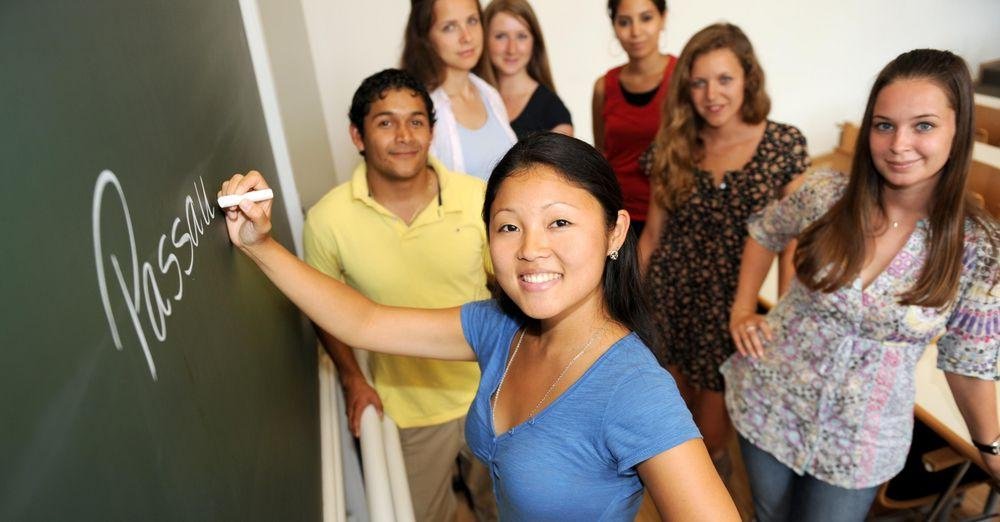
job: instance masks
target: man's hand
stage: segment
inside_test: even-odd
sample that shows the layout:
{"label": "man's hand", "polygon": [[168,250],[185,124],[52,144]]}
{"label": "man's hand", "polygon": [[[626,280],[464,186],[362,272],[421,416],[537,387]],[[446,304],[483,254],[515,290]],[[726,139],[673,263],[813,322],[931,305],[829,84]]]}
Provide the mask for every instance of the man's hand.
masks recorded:
{"label": "man's hand", "polygon": [[383,406],[379,397],[375,389],[368,384],[364,377],[360,376],[343,382],[343,388],[345,396],[345,401],[350,430],[356,438],[360,436],[360,425],[362,413],[368,405],[373,405],[380,417],[383,413]]}

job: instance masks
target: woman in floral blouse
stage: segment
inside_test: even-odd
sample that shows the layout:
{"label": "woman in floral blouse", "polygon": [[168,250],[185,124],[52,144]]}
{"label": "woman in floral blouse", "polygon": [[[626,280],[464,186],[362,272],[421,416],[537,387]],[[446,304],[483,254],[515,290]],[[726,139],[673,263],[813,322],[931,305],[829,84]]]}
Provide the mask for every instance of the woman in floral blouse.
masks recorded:
{"label": "woman in floral blouse", "polygon": [[[858,521],[864,519],[878,486],[902,469],[912,434],[915,366],[926,346],[937,340],[938,360],[975,442],[987,447],[1000,440],[994,384],[1000,352],[1000,225],[969,199],[965,190],[972,149],[972,91],[969,71],[961,58],[945,51],[917,50],[902,54],[886,66],[875,81],[864,116],[850,177],[824,171],[807,177],[800,188],[750,220],[730,329],[739,352],[723,364],[727,407],[739,435],[759,521],[790,520]],[[766,318],[754,313],[755,297],[774,253],[795,237],[799,240],[795,261],[797,280]],[[1000,477],[1000,456],[984,452],[984,462],[995,477]]]}

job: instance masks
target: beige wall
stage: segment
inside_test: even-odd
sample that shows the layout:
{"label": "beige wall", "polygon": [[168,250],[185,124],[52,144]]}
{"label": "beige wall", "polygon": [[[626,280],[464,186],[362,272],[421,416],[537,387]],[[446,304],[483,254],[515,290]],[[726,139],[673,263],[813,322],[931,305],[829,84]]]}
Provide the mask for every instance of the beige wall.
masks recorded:
{"label": "beige wall", "polygon": [[[672,0],[663,47],[677,55],[690,35],[706,25],[724,20],[740,25],[753,41],[766,72],[773,103],[772,118],[799,126],[809,139],[811,152],[820,153],[832,149],[838,139],[837,122],[859,119],[872,80],[882,66],[900,52],[918,47],[948,48],[964,56],[975,72],[979,62],[1000,57],[1000,0],[842,0],[835,2],[792,0]],[[353,91],[366,75],[398,63],[403,29],[410,4],[409,0],[301,0],[322,104],[318,109],[326,123],[338,180],[345,180],[358,158],[348,138],[346,115]],[[603,0],[535,0],[533,4],[545,32],[557,88],[574,116],[578,137],[591,142],[590,94],[595,79],[608,68],[626,60],[612,33]],[[300,186],[303,202],[317,200],[316,189],[334,181],[324,176],[321,182],[311,182]]]}
{"label": "beige wall", "polygon": [[328,123],[322,111],[316,74],[302,4],[285,0],[256,0],[274,80],[274,86],[290,161],[302,208],[307,210],[336,182],[332,143],[328,136]]}

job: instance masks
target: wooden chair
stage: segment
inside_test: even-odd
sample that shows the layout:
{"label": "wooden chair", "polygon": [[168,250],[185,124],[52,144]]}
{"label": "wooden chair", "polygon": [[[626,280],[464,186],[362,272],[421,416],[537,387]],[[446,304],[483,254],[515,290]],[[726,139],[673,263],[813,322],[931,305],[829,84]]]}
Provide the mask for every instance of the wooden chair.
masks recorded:
{"label": "wooden chair", "polygon": [[[975,124],[977,136],[982,134],[984,138],[983,141],[994,146],[1000,146],[1000,107],[993,106],[984,102],[980,102],[980,96],[977,96],[977,102],[974,109],[975,119]],[[982,98],[984,101],[987,97]],[[991,99],[996,100],[996,98]]]}
{"label": "wooden chair", "polygon": [[970,171],[968,188],[994,217],[1000,220],[1000,166],[996,166],[974,160]]}

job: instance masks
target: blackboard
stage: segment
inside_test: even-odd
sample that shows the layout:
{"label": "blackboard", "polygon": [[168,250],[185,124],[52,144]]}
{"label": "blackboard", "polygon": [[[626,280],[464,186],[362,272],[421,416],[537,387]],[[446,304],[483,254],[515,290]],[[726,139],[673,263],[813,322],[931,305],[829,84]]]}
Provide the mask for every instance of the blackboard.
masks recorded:
{"label": "blackboard", "polygon": [[[240,9],[236,0],[131,0],[65,1],[3,0],[0,5],[0,224],[3,236],[0,270],[0,520],[317,520],[321,517],[320,458],[315,340],[305,319],[228,241],[222,213],[211,204],[221,180],[250,168],[276,171]],[[276,238],[290,248],[293,239],[281,198],[274,205]]]}

